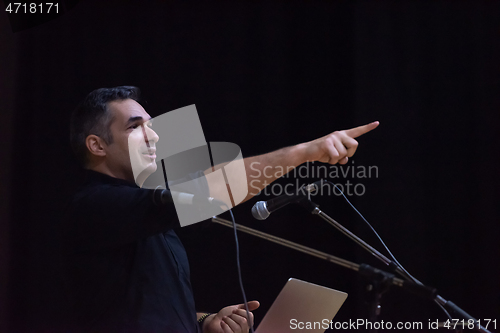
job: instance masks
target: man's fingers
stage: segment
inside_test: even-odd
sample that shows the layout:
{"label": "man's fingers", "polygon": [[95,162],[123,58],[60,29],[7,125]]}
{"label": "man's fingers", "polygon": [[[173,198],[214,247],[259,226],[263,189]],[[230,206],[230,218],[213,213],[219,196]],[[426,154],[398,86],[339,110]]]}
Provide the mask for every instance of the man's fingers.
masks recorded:
{"label": "man's fingers", "polygon": [[326,141],[325,144],[325,146],[326,154],[328,158],[326,161],[321,161],[331,164],[335,164],[339,161],[338,160],[340,157],[339,153],[336,148],[334,142],[330,141]]}
{"label": "man's fingers", "polygon": [[350,137],[346,136],[343,139],[343,144],[347,149],[347,155],[348,157],[352,157],[354,154],[358,146],[358,142],[354,139]]}
{"label": "man's fingers", "polygon": [[339,156],[338,160],[340,161],[341,160],[348,155],[348,152],[346,148],[342,142],[340,141],[335,141],[334,144],[335,148],[337,151],[339,155]]}
{"label": "man's fingers", "polygon": [[241,316],[238,314],[233,313],[233,314],[228,317],[229,318],[230,318],[241,327],[242,331],[246,332],[249,328],[249,320],[247,320],[246,316]]}
{"label": "man's fingers", "polygon": [[339,164],[343,165],[347,163],[348,162],[348,158],[347,156],[338,161]]}
{"label": "man's fingers", "polygon": [[[240,332],[245,331],[241,325],[232,318],[229,316],[227,317],[223,317],[222,322],[227,324],[230,328],[232,332]],[[239,317],[242,319],[245,319],[241,317]]]}
{"label": "man's fingers", "polygon": [[234,332],[228,324],[223,320],[221,320],[220,325],[224,333],[232,333]]}
{"label": "man's fingers", "polygon": [[344,131],[349,137],[354,138],[358,137],[374,129],[379,125],[379,121],[377,121],[361,126],[350,129]]}
{"label": "man's fingers", "polygon": [[242,309],[238,309],[233,311],[233,314],[240,316],[244,318],[247,318],[247,320],[250,324],[251,327],[253,324],[253,320],[254,316],[252,312],[250,312],[250,319],[248,320],[246,312],[246,310]]}
{"label": "man's fingers", "polygon": [[[260,303],[257,301],[249,301],[248,303],[247,301],[249,311],[252,311],[256,309],[260,306]],[[245,305],[243,304],[239,304],[238,307],[238,309],[245,309]]]}

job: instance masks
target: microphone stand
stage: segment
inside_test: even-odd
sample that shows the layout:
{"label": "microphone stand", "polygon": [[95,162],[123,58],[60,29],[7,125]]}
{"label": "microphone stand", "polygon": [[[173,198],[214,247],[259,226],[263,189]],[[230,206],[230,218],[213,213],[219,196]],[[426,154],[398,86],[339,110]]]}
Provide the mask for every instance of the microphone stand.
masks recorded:
{"label": "microphone stand", "polygon": [[[385,289],[392,285],[406,289],[423,297],[431,299],[436,298],[436,290],[410,281],[405,281],[394,276],[394,274],[383,271],[366,264],[357,264],[347,260],[319,251],[260,231],[238,224],[236,226],[237,230],[244,232],[269,241],[310,255],[358,272],[359,274],[378,282],[376,283]],[[233,229],[232,222],[216,216],[212,218],[212,221]],[[376,321],[376,316],[374,320],[370,319],[373,323]],[[491,333],[485,330],[486,333]],[[375,332],[378,330],[371,330]]]}
{"label": "microphone stand", "polygon": [[[319,209],[319,205],[315,204],[309,199],[305,199],[297,202],[312,214],[318,216],[336,228],[342,233],[354,241],[363,248],[385,264],[388,265],[390,270],[399,274],[406,279],[405,283],[411,282],[413,286],[409,289],[419,286],[413,291],[418,295],[432,300],[446,309],[455,313],[467,322],[471,319],[474,324],[474,329],[480,332],[491,333],[487,329],[480,325],[478,321],[462,309],[452,302],[446,300],[438,294],[436,290],[426,286],[416,279],[410,276],[397,265],[385,256],[325,213]],[[370,318],[376,319],[380,312],[380,302],[382,293],[386,291],[391,285],[390,277],[383,274],[373,274],[374,283],[372,283],[373,291],[370,309]]]}

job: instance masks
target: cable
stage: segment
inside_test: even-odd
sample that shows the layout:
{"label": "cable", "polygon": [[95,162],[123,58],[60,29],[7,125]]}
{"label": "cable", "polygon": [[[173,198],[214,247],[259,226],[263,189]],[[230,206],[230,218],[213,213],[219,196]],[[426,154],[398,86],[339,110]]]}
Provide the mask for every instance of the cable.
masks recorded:
{"label": "cable", "polygon": [[[422,285],[424,284],[414,277],[400,264],[392,253],[386,245],[385,243],[373,227],[348,199],[344,194],[342,190],[339,189],[337,185],[330,181],[326,180],[324,181],[334,186],[341,194],[348,203],[354,210],[370,228],[379,240],[389,254],[391,258],[404,273],[405,274],[400,274],[408,280],[412,280],[416,284]],[[440,304],[435,299],[434,301],[445,313],[450,320],[452,319],[450,313]]]}
{"label": "cable", "polygon": [[[236,249],[236,253],[237,267],[238,273],[239,283],[243,298],[246,312],[247,314],[247,323],[250,325],[250,313],[248,306],[248,304],[245,291],[243,285],[241,270],[240,261],[239,245],[237,233],[237,229],[235,219],[233,213],[231,209],[229,209],[230,214],[232,219]],[[252,322],[252,326],[250,326],[249,327],[251,332],[254,333],[253,324]]]}

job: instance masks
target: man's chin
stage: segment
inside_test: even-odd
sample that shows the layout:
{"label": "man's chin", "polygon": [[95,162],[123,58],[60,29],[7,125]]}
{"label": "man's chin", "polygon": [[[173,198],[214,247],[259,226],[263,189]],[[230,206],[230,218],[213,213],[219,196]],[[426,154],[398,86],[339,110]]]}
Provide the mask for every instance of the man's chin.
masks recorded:
{"label": "man's chin", "polygon": [[148,165],[141,167],[142,171],[140,171],[137,175],[137,172],[134,172],[134,176],[136,184],[140,187],[142,187],[142,185],[150,175],[154,173],[157,169],[157,165],[153,159],[153,162],[148,164]]}

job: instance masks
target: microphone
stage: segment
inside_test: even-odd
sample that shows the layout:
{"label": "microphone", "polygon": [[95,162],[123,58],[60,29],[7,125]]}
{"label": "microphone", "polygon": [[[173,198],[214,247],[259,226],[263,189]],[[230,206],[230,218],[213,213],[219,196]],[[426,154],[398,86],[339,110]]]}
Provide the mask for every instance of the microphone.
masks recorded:
{"label": "microphone", "polygon": [[303,186],[297,191],[291,194],[287,193],[272,199],[265,201],[260,201],[255,204],[252,208],[252,213],[253,217],[259,220],[264,220],[268,218],[271,213],[291,203],[297,202],[305,198],[307,193],[313,193],[320,189],[326,183],[321,180],[314,183],[307,185]]}

